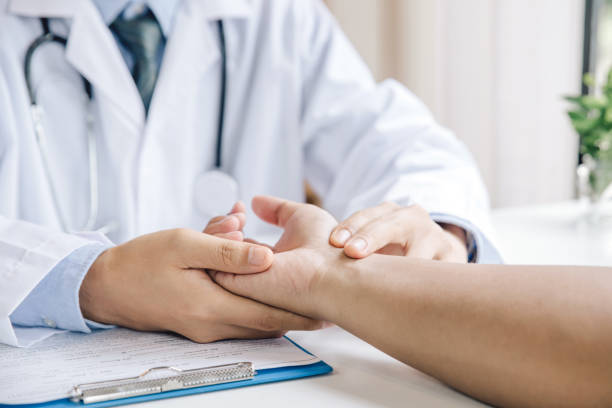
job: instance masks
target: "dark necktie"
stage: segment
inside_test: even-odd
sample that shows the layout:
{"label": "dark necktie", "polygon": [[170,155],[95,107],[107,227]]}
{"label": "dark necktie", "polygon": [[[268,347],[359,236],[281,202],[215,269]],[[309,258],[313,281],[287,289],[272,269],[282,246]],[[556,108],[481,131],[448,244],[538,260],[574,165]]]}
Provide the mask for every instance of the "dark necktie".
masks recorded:
{"label": "dark necktie", "polygon": [[130,53],[134,62],[132,74],[144,104],[145,110],[147,114],[159,72],[159,53],[164,51],[160,47],[164,46],[164,37],[160,25],[152,12],[149,9],[146,13],[131,19],[124,19],[121,14],[109,27],[115,34],[121,43]]}

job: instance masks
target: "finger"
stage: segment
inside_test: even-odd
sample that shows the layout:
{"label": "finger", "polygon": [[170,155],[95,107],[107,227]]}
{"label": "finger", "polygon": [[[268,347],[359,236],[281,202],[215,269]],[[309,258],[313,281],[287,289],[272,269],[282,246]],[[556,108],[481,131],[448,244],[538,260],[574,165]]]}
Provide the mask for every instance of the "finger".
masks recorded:
{"label": "finger", "polygon": [[241,230],[243,229],[246,223],[246,207],[244,203],[240,201],[239,201],[234,204],[229,214],[238,217],[239,221],[240,221],[240,225],[238,229]]}
{"label": "finger", "polygon": [[239,213],[244,213],[246,212],[246,208],[245,204],[241,201],[237,201],[239,202],[236,202],[229,213],[229,215]]}
{"label": "finger", "polygon": [[252,273],[264,271],[269,268],[273,260],[273,253],[269,248],[253,244],[220,238],[215,236],[186,229],[180,229],[172,231],[175,235],[171,241],[173,247],[171,252],[179,253],[179,260],[183,268],[202,269],[211,269],[235,273]]}
{"label": "finger", "polygon": [[437,253],[434,257],[434,259],[446,262],[461,263],[466,263],[468,260],[468,251],[465,243],[459,239],[453,234],[443,230],[442,234],[445,240],[446,244],[440,247]]}
{"label": "finger", "polygon": [[396,244],[389,244],[380,249],[375,252],[378,254],[386,255],[399,256],[405,256],[406,252],[406,249],[405,244],[394,243]]}
{"label": "finger", "polygon": [[235,213],[231,215],[239,220],[239,224],[237,229],[242,231],[243,230],[246,223],[246,214],[241,212],[239,213]]}
{"label": "finger", "polygon": [[[227,323],[242,327],[269,332],[276,331],[303,330],[314,330],[322,327],[322,322],[311,319],[243,297],[228,293],[228,299],[223,302],[224,307],[218,311],[219,319]],[[225,275],[221,272],[215,272],[210,274],[213,280],[220,275]]]}
{"label": "finger", "polygon": [[375,219],[392,213],[400,208],[397,204],[390,202],[386,202],[379,205],[359,211],[353,214],[345,220],[339,223],[332,232],[330,238],[330,244],[339,248],[343,247],[348,240],[359,230],[364,226]]}
{"label": "finger", "polygon": [[203,232],[209,234],[215,234],[232,232],[241,230],[241,226],[242,222],[238,216],[238,214],[233,215],[225,216],[213,223],[209,223]]}
{"label": "finger", "polygon": [[211,227],[212,227],[220,223],[226,222],[229,219],[231,219],[235,217],[239,220],[246,217],[245,214],[241,213],[237,213],[233,214],[217,216],[215,217],[210,219],[204,231],[205,232]]}
{"label": "finger", "polygon": [[270,196],[255,196],[252,201],[252,206],[253,210],[258,217],[263,220],[274,225],[276,225],[282,228],[288,220],[302,204]]}
{"label": "finger", "polygon": [[352,235],[352,236],[344,245],[344,251],[347,256],[354,258],[363,258],[391,244],[397,244],[403,247],[410,244],[421,228],[422,223],[418,219],[419,215],[411,208],[403,208],[401,209],[372,220],[364,225]]}
{"label": "finger", "polygon": [[244,241],[250,243],[255,244],[260,246],[264,246],[272,250],[273,250],[273,247],[270,245],[250,238],[245,238]]}
{"label": "finger", "polygon": [[219,230],[219,225],[228,222],[234,223],[233,218],[234,216],[238,221],[238,226],[233,230],[242,230],[246,222],[246,208],[244,204],[240,202],[236,202],[228,214],[215,217],[209,220],[207,227],[203,231],[204,233],[215,234],[223,231]]}
{"label": "finger", "polygon": [[244,237],[242,231],[232,231],[232,232],[216,234],[213,234],[217,237],[236,241],[243,241]]}
{"label": "finger", "polygon": [[[289,310],[296,310],[296,303],[295,298],[288,289],[282,287],[271,272],[267,272],[255,275],[239,275],[214,271],[209,274],[212,279],[222,287],[235,294],[269,305],[282,309]],[[301,330],[308,330],[313,329],[308,326]],[[314,328],[318,328],[320,322],[317,323]],[[312,324],[313,320],[309,320],[308,324]],[[256,279],[248,279],[252,277]],[[255,327],[260,329],[262,327]]]}
{"label": "finger", "polygon": [[211,218],[207,224],[207,226],[209,226],[218,222],[226,218],[228,216],[226,215],[220,215],[222,216],[218,216]]}
{"label": "finger", "polygon": [[407,257],[423,259],[430,260],[434,259],[437,252],[437,241],[429,236],[427,236],[420,239],[418,239],[413,242],[408,249],[406,255]]}

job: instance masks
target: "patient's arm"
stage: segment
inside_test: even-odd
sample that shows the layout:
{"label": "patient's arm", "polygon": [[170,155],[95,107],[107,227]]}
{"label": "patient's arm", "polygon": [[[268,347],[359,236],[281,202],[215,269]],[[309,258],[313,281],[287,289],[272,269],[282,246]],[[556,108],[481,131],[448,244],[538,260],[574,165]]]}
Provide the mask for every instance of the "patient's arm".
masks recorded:
{"label": "patient's arm", "polygon": [[358,263],[337,260],[324,269],[320,283],[313,292],[314,307],[297,312],[314,315],[334,322],[396,358],[437,378],[466,393],[496,405],[525,407],[530,406],[612,406],[612,271],[601,268],[496,266],[477,265],[463,266],[440,263],[411,262],[403,258],[376,256]]}
{"label": "patient's arm", "polygon": [[257,275],[215,274],[216,281],[235,293],[308,316],[333,322],[396,358],[435,377],[468,394],[495,405],[524,407],[531,406],[612,406],[612,270],[604,268],[465,265],[413,260],[402,257],[375,255],[357,261],[346,258],[339,249],[331,248],[325,241],[335,223],[328,215],[315,208],[269,198],[257,198],[254,202],[254,210],[263,219],[283,226],[286,232],[276,248],[287,252],[277,254],[271,270]]}

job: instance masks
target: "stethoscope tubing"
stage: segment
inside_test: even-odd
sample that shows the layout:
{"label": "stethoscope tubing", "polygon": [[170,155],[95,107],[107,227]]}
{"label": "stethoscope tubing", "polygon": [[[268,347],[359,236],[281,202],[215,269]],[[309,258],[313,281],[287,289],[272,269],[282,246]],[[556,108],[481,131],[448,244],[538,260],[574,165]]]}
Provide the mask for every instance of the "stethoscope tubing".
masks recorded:
{"label": "stethoscope tubing", "polygon": [[215,168],[220,170],[222,165],[222,149],[223,135],[225,116],[226,95],[227,89],[227,66],[226,43],[224,29],[222,20],[218,20],[217,24],[220,47],[221,61],[221,84],[219,106],[219,112],[215,158]]}
{"label": "stethoscope tubing", "polygon": [[[33,86],[31,69],[33,57],[37,49],[47,43],[56,43],[66,47],[67,39],[53,33],[50,29],[48,18],[40,18],[43,33],[33,40],[26,52],[24,63],[24,75],[31,107],[31,111],[37,142],[41,156],[43,167],[47,180],[56,212],[62,228],[66,232],[70,231],[66,216],[62,213],[59,201],[59,196],[52,178],[46,139],[44,128],[42,124],[42,110],[37,101]],[[89,174],[89,193],[90,197],[88,218],[82,229],[86,231],[93,231],[97,222],[99,207],[99,180],[97,156],[97,144],[93,129],[93,117],[89,108],[87,114],[87,135]],[[218,123],[215,156],[215,168],[220,171],[222,164],[222,148],[225,113],[227,82],[227,63],[226,42],[223,21],[218,19],[217,26],[220,45],[221,61],[221,82]],[[93,98],[92,84],[82,75],[81,76],[90,105]],[[109,226],[97,229],[102,232],[108,232]]]}
{"label": "stethoscope tubing", "polygon": [[[42,45],[53,42],[57,43],[65,47],[67,43],[67,39],[50,32],[49,22],[48,18],[41,18],[40,21],[44,33],[39,36],[31,43],[26,52],[24,66],[24,74],[30,102],[31,105],[37,105],[36,95],[35,94],[31,76],[31,71],[32,61],[35,51]],[[92,100],[92,87],[89,81],[81,75],[81,77],[84,83],[84,88],[89,99]]]}

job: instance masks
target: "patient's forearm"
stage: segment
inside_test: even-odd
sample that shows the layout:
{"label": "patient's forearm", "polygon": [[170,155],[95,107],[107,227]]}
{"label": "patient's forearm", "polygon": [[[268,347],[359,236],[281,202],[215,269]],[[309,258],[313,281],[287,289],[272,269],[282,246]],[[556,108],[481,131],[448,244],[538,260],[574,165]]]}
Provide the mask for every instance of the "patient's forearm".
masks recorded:
{"label": "patient's forearm", "polygon": [[355,261],[341,259],[324,267],[329,268],[313,292],[320,317],[334,322],[396,358],[444,381],[462,391],[497,405],[512,406],[612,406],[612,271],[603,268],[460,265],[410,260],[406,258],[374,255],[363,260]]}

